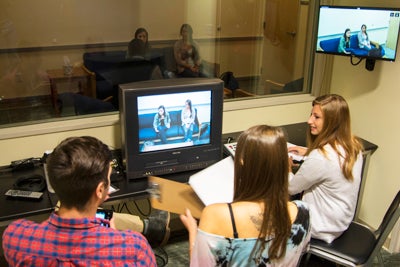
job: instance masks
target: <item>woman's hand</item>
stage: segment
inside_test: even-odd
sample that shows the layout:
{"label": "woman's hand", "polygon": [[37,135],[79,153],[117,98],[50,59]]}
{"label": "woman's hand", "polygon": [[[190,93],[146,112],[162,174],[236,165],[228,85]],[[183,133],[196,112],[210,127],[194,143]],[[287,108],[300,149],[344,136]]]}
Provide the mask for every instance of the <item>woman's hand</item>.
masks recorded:
{"label": "woman's hand", "polygon": [[181,214],[180,217],[180,219],[187,230],[188,230],[189,234],[197,232],[198,224],[197,226],[197,221],[192,215],[189,209],[186,209],[185,214]]}
{"label": "woman's hand", "polygon": [[197,65],[190,67],[191,71],[195,72],[195,73],[199,72],[199,66],[195,66]]}
{"label": "woman's hand", "polygon": [[298,155],[303,156],[306,154],[307,150],[307,148],[299,146],[292,146],[288,147],[288,152],[291,153]]}
{"label": "woman's hand", "polygon": [[189,209],[186,209],[185,214],[181,214],[180,217],[181,220],[186,229],[188,230],[189,234],[189,256],[191,257],[192,250],[194,246],[195,241],[197,234],[198,224],[197,226],[197,221],[192,215]]}

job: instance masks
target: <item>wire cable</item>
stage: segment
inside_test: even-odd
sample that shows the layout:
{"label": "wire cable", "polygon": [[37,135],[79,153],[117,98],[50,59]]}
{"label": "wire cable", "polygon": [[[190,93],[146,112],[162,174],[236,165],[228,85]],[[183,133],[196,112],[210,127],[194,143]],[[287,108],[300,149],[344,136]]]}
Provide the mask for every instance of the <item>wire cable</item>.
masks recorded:
{"label": "wire cable", "polygon": [[[363,58],[356,57],[352,54],[351,53],[350,60],[351,64],[354,66],[359,65],[363,59]],[[355,62],[353,62],[353,58],[357,58],[358,60],[358,62],[353,63]]]}

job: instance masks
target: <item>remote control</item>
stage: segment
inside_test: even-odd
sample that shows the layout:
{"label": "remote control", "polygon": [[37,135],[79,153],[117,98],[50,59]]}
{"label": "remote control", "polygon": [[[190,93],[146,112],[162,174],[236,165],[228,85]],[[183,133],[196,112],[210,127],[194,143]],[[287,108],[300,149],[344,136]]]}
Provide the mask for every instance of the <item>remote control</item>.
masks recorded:
{"label": "remote control", "polygon": [[234,142],[230,143],[225,143],[224,145],[224,149],[227,153],[233,157],[235,156],[235,149],[236,151],[237,142]]}
{"label": "remote control", "polygon": [[43,193],[39,192],[31,191],[18,190],[10,189],[4,194],[7,196],[19,198],[26,198],[35,199],[39,199],[42,197]]}

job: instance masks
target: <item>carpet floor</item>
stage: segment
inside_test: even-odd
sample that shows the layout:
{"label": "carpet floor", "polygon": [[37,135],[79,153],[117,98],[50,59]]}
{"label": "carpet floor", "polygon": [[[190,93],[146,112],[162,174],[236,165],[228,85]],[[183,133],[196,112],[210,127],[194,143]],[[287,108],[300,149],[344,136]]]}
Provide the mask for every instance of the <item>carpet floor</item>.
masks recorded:
{"label": "carpet floor", "polygon": [[[172,267],[185,267],[189,266],[188,244],[187,237],[184,233],[180,233],[177,235],[171,236],[170,240],[166,246],[162,248],[156,248],[155,251],[158,266],[163,267],[163,266]],[[315,256],[311,256],[307,265],[305,262],[305,257],[303,257],[299,267],[337,267],[336,264],[317,257]],[[400,253],[392,254],[388,253],[384,248],[381,252],[384,262],[384,267],[396,267],[400,266]],[[378,267],[379,265],[377,259],[375,259],[373,267]]]}

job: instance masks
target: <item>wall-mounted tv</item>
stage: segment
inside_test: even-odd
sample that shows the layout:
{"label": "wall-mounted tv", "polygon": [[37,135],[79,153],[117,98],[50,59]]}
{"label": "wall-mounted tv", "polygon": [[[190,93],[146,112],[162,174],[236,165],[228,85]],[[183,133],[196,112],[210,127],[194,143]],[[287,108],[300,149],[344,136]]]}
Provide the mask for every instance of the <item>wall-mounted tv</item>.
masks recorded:
{"label": "wall-mounted tv", "polygon": [[395,61],[399,36],[400,14],[400,9],[394,8],[361,7],[345,6],[335,6],[321,5],[319,9],[318,28],[316,52],[330,54],[346,56],[353,56],[361,58]]}
{"label": "wall-mounted tv", "polygon": [[223,92],[223,81],[219,79],[197,78],[183,78],[179,79],[153,80],[119,85],[120,118],[122,141],[122,156],[127,178],[132,179],[155,175],[160,175],[200,169],[204,168],[222,159],[221,139],[222,133]]}

